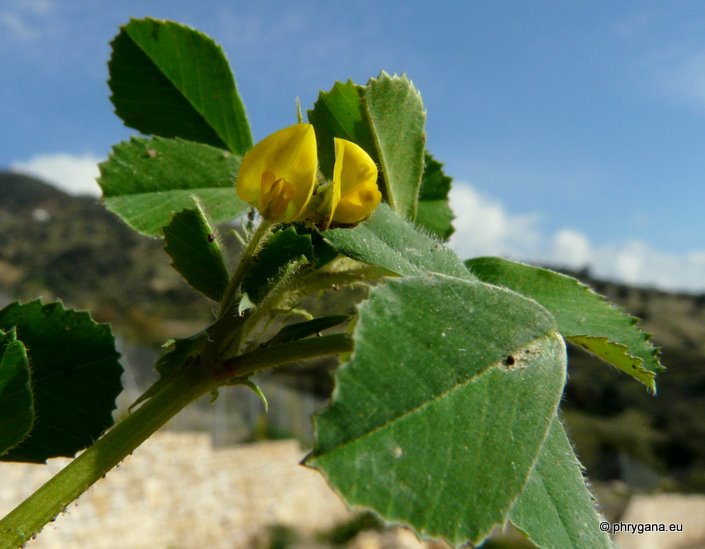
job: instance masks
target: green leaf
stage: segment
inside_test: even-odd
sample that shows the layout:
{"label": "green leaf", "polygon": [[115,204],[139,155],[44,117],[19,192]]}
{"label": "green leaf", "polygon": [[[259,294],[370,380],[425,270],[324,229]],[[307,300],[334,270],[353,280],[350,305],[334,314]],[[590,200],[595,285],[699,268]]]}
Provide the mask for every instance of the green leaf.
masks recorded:
{"label": "green leaf", "polygon": [[15,329],[11,329],[6,333],[0,329],[0,419],[0,456],[23,441],[30,432],[34,422],[34,410],[30,376],[29,364],[24,344],[16,339]]}
{"label": "green leaf", "polygon": [[423,536],[442,537],[455,544],[482,541],[496,525],[505,523],[513,503],[527,481],[554,417],[565,379],[565,348],[550,314],[534,302],[506,289],[441,275],[390,279],[386,284],[372,289],[368,300],[361,305],[354,333],[355,347],[351,360],[336,373],[336,388],[330,407],[315,418],[317,443],[307,463],[323,471],[332,485],[351,505],[369,506],[388,520],[410,523]]}
{"label": "green leaf", "polygon": [[325,330],[339,325],[351,319],[349,315],[331,315],[313,319],[308,321],[287,325],[280,330],[268,343],[270,345],[290,342],[305,338]]}
{"label": "green leaf", "polygon": [[279,280],[286,270],[287,265],[302,258],[312,261],[315,256],[310,234],[301,235],[297,233],[294,227],[289,226],[285,229],[276,232],[256,255],[254,262],[243,281],[243,291],[253,303],[259,303],[269,291]]}
{"label": "green leaf", "polygon": [[652,392],[656,392],[655,376],[666,369],[659,362],[657,349],[651,344],[649,335],[641,331],[637,325],[638,320],[612,305],[585,285],[573,278],[553,271],[499,258],[484,257],[466,261],[467,267],[482,280],[509,288],[537,301],[552,313],[556,319],[560,332],[568,341],[629,374],[642,383]]}
{"label": "green leaf", "polygon": [[246,379],[239,379],[233,380],[232,385],[241,385],[246,386],[252,390],[262,403],[265,409],[265,413],[269,413],[269,404],[266,396],[259,385],[248,378]]}
{"label": "green leaf", "polygon": [[336,259],[339,255],[336,249],[329,245],[316,229],[305,229],[302,233],[301,226],[297,226],[297,231],[300,234],[309,234],[311,238],[315,256],[315,262],[316,268],[320,268]]}
{"label": "green leaf", "polygon": [[433,272],[441,273],[468,279],[474,279],[457,256],[442,243],[418,230],[414,226],[397,215],[385,204],[380,204],[374,214],[366,221],[353,228],[331,229],[322,233],[327,242],[341,253],[356,260],[386,269],[392,273],[403,275],[412,275]]}
{"label": "green leaf", "polygon": [[422,183],[419,195],[419,200],[416,219],[416,223],[425,228],[442,240],[446,242],[454,231],[452,224],[454,215],[449,205],[448,198],[452,180],[442,170],[443,165],[426,152]]}
{"label": "green leaf", "polygon": [[334,137],[342,138],[356,143],[365,150],[378,164],[379,160],[377,150],[367,116],[362,104],[362,96],[365,89],[349,80],[345,83],[337,82],[329,92],[320,92],[312,110],[307,111],[308,119],[315,129],[317,139],[318,155],[321,171],[328,179],[332,179],[335,156],[334,145]]}
{"label": "green leaf", "polygon": [[120,377],[122,372],[109,325],[95,323],[87,313],[67,310],[58,302],[43,305],[38,300],[25,304],[11,304],[0,311],[0,329],[8,330],[15,326],[18,339],[27,347],[31,366],[35,413],[35,421],[32,431],[25,440],[0,458],[5,461],[43,462],[49,457],[70,456],[90,445],[113,423],[112,411],[115,407],[115,399],[121,390]]}
{"label": "green leaf", "polygon": [[527,534],[530,539],[540,547],[548,549],[581,549],[585,548],[598,549],[614,547],[607,532],[601,531],[600,524],[604,519],[595,511],[593,498],[589,492],[582,475],[582,468],[575,455],[569,440],[558,418],[554,417],[549,434],[543,446],[538,462],[534,468],[527,484],[512,509],[510,519],[515,526]]}
{"label": "green leaf", "polygon": [[375,162],[379,164],[387,201],[399,214],[410,219],[415,219],[419,190],[423,174],[425,135],[424,131],[425,113],[419,93],[405,76],[390,76],[383,71],[377,79],[370,79],[366,87],[356,85],[350,81],[343,83],[337,82],[329,92],[321,92],[312,110],[308,111],[309,121],[314,125],[317,137],[319,158],[322,172],[326,177],[331,178],[335,159],[333,137],[343,138],[356,143],[368,152]]}
{"label": "green leaf", "polygon": [[149,236],[161,237],[163,227],[169,224],[173,215],[181,210],[193,208],[194,199],[198,200],[208,212],[215,224],[226,221],[247,210],[250,206],[239,199],[235,191],[235,181],[241,158],[220,149],[196,143],[175,139],[133,139],[115,146],[108,160],[100,165],[101,176],[98,181],[103,191],[103,199],[107,208],[120,217],[135,230]]}
{"label": "green leaf", "polygon": [[121,28],[121,32],[112,42],[112,56],[109,63],[111,98],[117,115],[129,126],[143,133],[171,137],[177,137],[227,149],[242,156],[252,145],[252,138],[243,103],[239,97],[234,78],[222,49],[208,36],[189,27],[172,22],[147,18],[139,20],[133,19]]}
{"label": "green leaf", "polygon": [[209,222],[200,204],[196,203],[194,209],[188,209],[174,215],[170,224],[164,228],[165,250],[172,259],[172,265],[184,278],[193,287],[216,302],[220,301],[227,287],[229,280],[229,276],[215,231]]}
{"label": "green leaf", "polygon": [[412,220],[416,217],[417,202],[424,166],[425,126],[425,113],[420,94],[406,76],[390,76],[383,71],[376,79],[370,79],[364,93],[363,102],[372,131],[377,150],[385,185],[387,201],[396,212]]}

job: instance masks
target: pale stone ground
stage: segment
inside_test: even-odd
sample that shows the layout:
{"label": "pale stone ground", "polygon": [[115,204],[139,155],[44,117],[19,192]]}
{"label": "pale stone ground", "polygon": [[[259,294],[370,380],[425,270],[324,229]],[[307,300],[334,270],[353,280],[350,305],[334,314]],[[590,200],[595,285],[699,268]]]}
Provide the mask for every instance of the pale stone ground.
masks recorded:
{"label": "pale stone ground", "polygon": [[[161,432],[148,441],[105,478],[99,482],[42,531],[38,538],[27,545],[29,549],[59,548],[64,549],[242,548],[267,547],[266,527],[274,524],[295,527],[305,535],[327,530],[351,518],[352,514],[328,486],[320,473],[298,465],[305,453],[295,441],[266,442],[213,451],[208,434]],[[46,465],[0,463],[0,517],[66,464],[69,460],[57,459]],[[383,535],[360,535],[352,545],[358,549],[423,547],[410,532],[400,529]]]}
{"label": "pale stone ground", "polygon": [[[38,538],[28,544],[28,549],[152,549],[249,548],[264,549],[268,547],[267,526],[278,525],[298,529],[301,537],[297,549],[324,547],[315,543],[316,533],[326,531],[352,518],[352,514],[330,489],[321,475],[298,464],[305,454],[296,441],[267,442],[213,450],[208,434],[165,432],[157,434],[44,529]],[[648,523],[683,524],[683,533],[618,533],[616,540],[622,549],[692,549],[705,547],[705,495],[658,494],[633,497],[620,519],[624,523]],[[42,465],[0,463],[0,517],[69,461],[61,459]],[[347,546],[354,549],[416,549],[448,546],[419,542],[410,531],[395,529],[384,533],[362,532]]]}
{"label": "pale stone ground", "polygon": [[670,532],[620,533],[615,536],[615,540],[621,549],[700,549],[705,547],[705,496],[701,495],[658,494],[654,495],[638,495],[633,497],[620,520],[623,523],[636,524],[664,524],[667,529],[671,523],[682,525],[682,532]]}

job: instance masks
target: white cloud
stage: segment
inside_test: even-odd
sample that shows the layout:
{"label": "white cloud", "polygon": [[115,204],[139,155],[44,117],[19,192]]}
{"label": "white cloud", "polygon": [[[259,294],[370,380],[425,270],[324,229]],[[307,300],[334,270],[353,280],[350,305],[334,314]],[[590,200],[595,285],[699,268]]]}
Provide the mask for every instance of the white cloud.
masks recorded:
{"label": "white cloud", "polygon": [[563,265],[571,268],[578,269],[585,267],[590,263],[592,252],[591,246],[589,241],[583,234],[571,229],[562,229],[555,234],[551,240],[551,246],[550,257],[557,260]]}
{"label": "white cloud", "polygon": [[36,155],[26,161],[12,163],[9,168],[14,171],[36,176],[47,181],[64,191],[73,194],[81,194],[100,195],[100,190],[95,178],[100,174],[97,165],[100,159],[91,155],[76,156],[63,153]]}
{"label": "white cloud", "polygon": [[593,270],[596,275],[619,280],[632,284],[675,290],[696,291],[705,291],[705,250],[697,250],[679,254],[656,250],[643,241],[631,241],[615,246],[601,246],[592,251],[592,260]]}
{"label": "white cloud", "polygon": [[480,194],[470,185],[456,182],[450,194],[451,205],[457,217],[454,223],[456,230],[449,245],[463,258],[485,255],[497,255],[530,262],[561,266],[577,269],[588,267],[595,276],[636,285],[655,287],[668,290],[705,291],[705,249],[680,254],[657,250],[641,240],[606,244],[593,244],[586,235],[569,228],[562,229],[551,235],[543,234],[539,226],[540,218],[537,214],[516,214],[509,212],[500,202]]}
{"label": "white cloud", "polygon": [[533,214],[513,215],[509,214],[500,203],[481,194],[469,185],[456,182],[451,189],[450,196],[451,205],[456,216],[454,223],[456,231],[451,240],[451,246],[463,257],[469,257],[490,254],[515,256],[534,249],[539,240],[538,216]]}

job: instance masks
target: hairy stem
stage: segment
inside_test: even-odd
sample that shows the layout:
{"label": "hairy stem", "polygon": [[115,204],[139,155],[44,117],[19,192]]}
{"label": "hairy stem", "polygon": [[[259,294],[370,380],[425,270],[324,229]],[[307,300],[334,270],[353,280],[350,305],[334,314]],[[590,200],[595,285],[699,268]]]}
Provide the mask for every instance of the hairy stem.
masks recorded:
{"label": "hairy stem", "polygon": [[242,351],[243,345],[259,321],[263,318],[269,315],[275,310],[277,305],[287,293],[286,291],[290,285],[290,280],[303,264],[305,262],[297,261],[292,261],[286,267],[279,280],[268,292],[261,302],[253,309],[249,313],[242,322],[241,327],[233,336],[230,340],[228,347],[224,349],[224,356],[233,355],[237,355]]}
{"label": "hairy stem", "polygon": [[218,354],[229,346],[232,339],[238,339],[242,326],[243,319],[237,310],[237,306],[235,302],[243,280],[262,242],[270,232],[274,225],[269,221],[263,218],[244,249],[221,301],[217,321],[208,328],[208,333],[211,340],[218,342]]}
{"label": "hairy stem", "polygon": [[38,532],[91,486],[131,453],[160,427],[192,401],[236,377],[247,376],[257,371],[293,361],[352,351],[354,341],[346,334],[335,334],[269,346],[224,361],[217,368],[214,363],[209,366],[202,362],[186,366],[139,408],[115,426],[0,521],[0,547],[19,547]]}
{"label": "hairy stem", "polygon": [[263,218],[255,232],[250,239],[241,256],[235,271],[232,276],[221,303],[219,316],[221,317],[229,312],[233,305],[233,302],[236,296],[245,274],[249,268],[252,261],[257,252],[260,243],[269,232],[272,227],[272,223]]}
{"label": "hairy stem", "polygon": [[0,547],[19,547],[40,530],[86,490],[132,452],[161,426],[189,403],[216,386],[211,373],[201,369],[185,370],[132,414],[119,423],[0,521]]}
{"label": "hairy stem", "polygon": [[348,334],[333,334],[325,336],[317,337],[279,344],[266,347],[224,361],[225,372],[224,377],[230,378],[250,375],[258,371],[290,362],[323,356],[343,353],[353,351],[353,340]]}

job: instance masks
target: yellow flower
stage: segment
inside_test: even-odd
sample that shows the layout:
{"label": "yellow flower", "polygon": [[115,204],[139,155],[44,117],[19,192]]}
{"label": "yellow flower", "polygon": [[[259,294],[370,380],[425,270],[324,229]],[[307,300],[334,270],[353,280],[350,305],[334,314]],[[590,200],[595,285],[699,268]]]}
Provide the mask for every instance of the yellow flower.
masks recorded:
{"label": "yellow flower", "polygon": [[299,219],[310,199],[315,185],[318,165],[315,133],[312,124],[297,124],[278,131],[256,144],[244,157],[241,164],[236,185],[238,195],[244,200],[257,207],[264,218],[276,222],[291,222]]}
{"label": "yellow flower", "polygon": [[359,223],[368,217],[380,203],[382,196],[377,185],[378,170],[373,160],[361,147],[354,143],[340,138],[335,138],[335,160],[333,176],[332,222],[349,225]]}
{"label": "yellow flower", "polygon": [[258,143],[243,158],[236,184],[237,194],[244,200],[257,207],[263,217],[271,221],[280,222],[304,221],[328,228],[333,223],[352,225],[366,219],[379,204],[382,197],[377,185],[377,168],[370,156],[359,146],[347,140],[335,138],[335,159],[333,181],[321,187],[314,203],[309,205],[317,179],[317,153],[315,133],[312,124],[297,124],[278,131]]}

